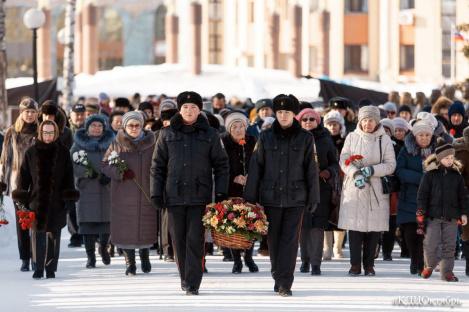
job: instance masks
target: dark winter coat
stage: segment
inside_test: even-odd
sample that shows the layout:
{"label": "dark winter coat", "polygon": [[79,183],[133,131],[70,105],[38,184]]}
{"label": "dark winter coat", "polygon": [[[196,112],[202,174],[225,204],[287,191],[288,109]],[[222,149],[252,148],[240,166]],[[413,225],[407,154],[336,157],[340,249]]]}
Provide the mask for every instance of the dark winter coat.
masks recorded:
{"label": "dark winter coat", "polygon": [[83,150],[87,153],[88,159],[93,167],[96,171],[96,177],[92,178],[86,176],[85,167],[81,165],[74,163],[74,168],[75,184],[82,196],[77,204],[77,219],[79,223],[87,222],[95,223],[110,222],[110,184],[103,185],[100,181],[98,174],[101,174],[102,161],[105,153],[109,147],[114,137],[112,130],[106,129],[101,137],[97,140],[90,138],[85,129],[80,129],[75,133],[74,140],[75,142],[71,149],[72,160],[74,153]]}
{"label": "dark winter coat", "polygon": [[23,161],[26,150],[34,144],[37,134],[37,124],[26,125],[26,123],[21,132],[16,132],[14,125],[8,128],[5,134],[0,162],[0,181],[6,185],[6,194],[10,195],[13,190],[17,189],[20,167]]}
{"label": "dark winter coat", "polygon": [[423,210],[424,216],[432,218],[442,218],[447,220],[458,219],[464,214],[468,215],[468,195],[464,180],[459,171],[462,165],[456,160],[451,168],[446,168],[437,162],[435,155],[431,155],[424,163],[426,173],[424,174],[418,190],[417,203],[418,208]]}
{"label": "dark winter coat", "polygon": [[[458,139],[453,142],[453,145],[456,151],[456,159],[461,162],[462,168],[460,171],[465,182],[466,189],[469,189],[469,142],[465,142],[464,137]],[[461,236],[463,241],[469,241],[469,224],[464,226],[463,227],[463,232]]]}
{"label": "dark winter coat", "polygon": [[0,155],[2,154],[2,150],[3,146],[4,138],[3,134],[0,133]]}
{"label": "dark winter coat", "polygon": [[[153,133],[149,131],[144,131],[144,139],[135,143],[125,134],[123,130],[119,130],[117,135],[109,147],[103,159],[104,164],[103,173],[111,178],[111,235],[113,243],[117,245],[147,246],[153,244],[157,238],[157,226],[156,211],[149,200],[150,180],[148,176],[151,164],[151,160],[155,143],[155,138]],[[113,151],[117,152],[121,159],[125,161],[128,167],[135,175],[136,183],[133,179],[123,180],[122,176],[114,166],[109,165],[108,158]],[[142,186],[142,191],[138,185]]]}
{"label": "dark winter coat", "polygon": [[12,196],[14,200],[24,203],[27,202],[27,206],[32,210],[36,212],[36,218],[37,222],[34,226],[34,230],[51,232],[61,230],[66,224],[66,201],[76,201],[79,197],[74,187],[73,166],[69,150],[57,141],[49,144],[38,141],[26,151],[20,170],[18,189],[13,192]]}
{"label": "dark winter coat", "polygon": [[343,137],[339,134],[340,135],[332,136],[331,137],[331,138],[337,150],[338,155],[340,155],[341,152],[345,142],[345,138],[341,138]]}
{"label": "dark winter coat", "polygon": [[204,206],[212,201],[212,173],[214,174],[215,194],[222,194],[226,196],[228,192],[229,166],[228,157],[216,130],[210,126],[206,118],[201,114],[192,126],[184,125],[182,117],[178,112],[171,120],[171,126],[160,130],[158,141],[153,156],[150,174],[151,184],[151,196],[164,202],[165,207],[178,206]]}
{"label": "dark winter coat", "polygon": [[452,124],[450,120],[449,124],[449,128],[448,133],[452,135],[454,139],[455,138],[461,138],[463,135],[463,130],[467,127],[469,126],[469,125],[465,118],[460,125],[456,125],[458,126]]}
{"label": "dark winter coat", "polygon": [[312,218],[304,216],[303,223],[304,227],[322,228],[326,228],[328,224],[328,219],[332,205],[332,184],[335,183],[331,181],[339,178],[339,173],[340,167],[339,167],[337,151],[328,130],[324,128],[321,123],[317,128],[312,130],[311,133],[313,134],[315,143],[319,172],[326,170],[330,172],[330,178],[326,180],[320,177],[319,179],[320,201],[316,210]]}
{"label": "dark winter coat", "polygon": [[302,128],[297,121],[293,119],[293,126],[283,130],[276,119],[271,128],[262,132],[258,141],[250,162],[249,173],[245,190],[244,197],[248,202],[261,204],[266,207],[277,207],[281,208],[294,207],[304,207],[312,213],[319,201],[319,191],[318,168],[315,160],[314,141],[312,134]]}
{"label": "dark winter coat", "polygon": [[258,117],[257,117],[254,123],[250,125],[247,129],[247,134],[256,138],[257,139],[258,139],[260,134],[262,131],[262,126],[264,122],[264,120]]}
{"label": "dark winter coat", "polygon": [[[396,169],[396,174],[400,182],[400,188],[397,218],[397,224],[400,224],[416,222],[417,198],[417,194],[423,173],[423,162],[426,158],[421,156],[421,150],[417,144],[413,134],[409,133],[405,138],[403,147],[398,155]],[[434,136],[430,145],[431,152],[434,152],[436,142],[436,138]]]}
{"label": "dark winter coat", "polygon": [[256,143],[256,139],[252,136],[246,134],[246,144],[243,146],[234,141],[229,133],[224,133],[221,137],[226,151],[229,159],[229,168],[230,172],[229,181],[228,197],[242,197],[244,189],[243,185],[234,182],[235,177],[241,175],[247,175],[249,168],[249,163]]}

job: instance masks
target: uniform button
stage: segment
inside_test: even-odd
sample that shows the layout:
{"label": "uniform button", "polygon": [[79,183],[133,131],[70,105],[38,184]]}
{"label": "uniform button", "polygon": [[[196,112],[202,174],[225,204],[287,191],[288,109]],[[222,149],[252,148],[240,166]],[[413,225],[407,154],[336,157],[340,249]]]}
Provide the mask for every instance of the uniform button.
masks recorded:
{"label": "uniform button", "polygon": [[283,173],[283,170],[280,170],[280,173]]}
{"label": "uniform button", "polygon": [[182,165],[185,167],[188,165],[185,163]]}
{"label": "uniform button", "polygon": [[281,191],[284,189],[281,187],[278,189]]}
{"label": "uniform button", "polygon": [[187,144],[184,144],[184,147],[187,147]]}
{"label": "uniform button", "polygon": [[186,181],[185,183],[184,181],[183,185],[187,185]]}
{"label": "uniform button", "polygon": [[284,152],[279,153],[282,155],[284,155]]}

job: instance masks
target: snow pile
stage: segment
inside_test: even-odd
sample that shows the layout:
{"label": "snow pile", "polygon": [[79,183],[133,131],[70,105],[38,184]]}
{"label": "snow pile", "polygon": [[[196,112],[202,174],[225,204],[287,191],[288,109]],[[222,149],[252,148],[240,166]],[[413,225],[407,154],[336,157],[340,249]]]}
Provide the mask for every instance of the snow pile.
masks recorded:
{"label": "snow pile", "polygon": [[298,79],[293,77],[289,72],[280,70],[259,69],[244,67],[231,67],[219,65],[204,65],[200,76],[190,74],[186,66],[179,64],[164,64],[160,65],[149,65],[117,67],[107,71],[100,71],[93,75],[80,74],[76,76],[76,82],[75,95],[96,96],[101,92],[107,92],[111,97],[122,96],[128,96],[138,92],[143,95],[164,93],[170,96],[175,96],[183,91],[190,90],[196,91],[205,97],[210,97],[219,92],[223,93],[228,97],[236,96],[242,99],[249,97],[255,100],[266,97],[273,97],[280,93],[291,93],[304,100],[313,100],[317,98],[319,91],[319,84],[317,80]]}

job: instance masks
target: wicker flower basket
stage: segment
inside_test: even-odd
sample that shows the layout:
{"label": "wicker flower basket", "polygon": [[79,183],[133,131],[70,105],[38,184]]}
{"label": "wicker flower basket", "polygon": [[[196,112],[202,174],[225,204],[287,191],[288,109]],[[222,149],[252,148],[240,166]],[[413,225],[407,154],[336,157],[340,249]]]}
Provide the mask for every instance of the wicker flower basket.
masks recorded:
{"label": "wicker flower basket", "polygon": [[250,241],[243,236],[239,234],[236,233],[229,235],[222,233],[220,233],[212,229],[211,232],[212,237],[214,242],[217,246],[222,247],[234,249],[239,249],[243,250],[252,248],[253,242],[254,241]]}

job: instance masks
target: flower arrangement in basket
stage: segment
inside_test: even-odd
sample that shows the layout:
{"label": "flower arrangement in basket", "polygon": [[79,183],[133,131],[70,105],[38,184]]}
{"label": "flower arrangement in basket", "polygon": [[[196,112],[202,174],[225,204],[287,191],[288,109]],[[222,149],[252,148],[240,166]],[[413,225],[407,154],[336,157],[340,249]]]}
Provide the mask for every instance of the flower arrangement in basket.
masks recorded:
{"label": "flower arrangement in basket", "polygon": [[205,227],[211,230],[212,237],[216,245],[223,247],[235,249],[248,249],[252,246],[254,239],[260,239],[262,235],[267,235],[268,223],[267,218],[262,207],[258,205],[254,205],[246,202],[241,198],[231,198],[233,199],[223,201],[219,203],[214,203],[207,205],[205,214],[202,220]]}

